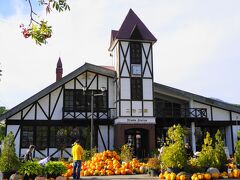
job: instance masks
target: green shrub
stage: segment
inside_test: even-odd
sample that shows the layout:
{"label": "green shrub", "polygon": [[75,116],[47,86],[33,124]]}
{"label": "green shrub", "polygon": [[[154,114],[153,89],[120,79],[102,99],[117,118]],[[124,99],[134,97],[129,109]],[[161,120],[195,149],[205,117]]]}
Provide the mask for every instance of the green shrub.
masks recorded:
{"label": "green shrub", "polygon": [[22,163],[18,171],[20,174],[24,175],[33,176],[42,175],[44,174],[44,170],[43,166],[40,165],[38,161],[27,161],[23,163]]}
{"label": "green shrub", "polygon": [[161,160],[165,168],[178,168],[182,169],[187,163],[187,155],[184,146],[184,134],[185,132],[183,128],[181,125],[177,125],[176,127],[175,125],[172,127],[170,127],[167,133],[168,139],[169,139],[169,143],[168,146],[164,147],[164,149],[161,155]]}
{"label": "green shrub", "polygon": [[20,163],[19,159],[16,154],[15,149],[14,136],[12,132],[11,132],[4,138],[3,143],[3,149],[0,158],[0,171],[3,172],[12,172],[17,171],[18,168]]}
{"label": "green shrub", "polygon": [[133,157],[132,148],[126,144],[125,144],[121,147],[121,151],[120,156],[122,160],[126,162],[130,162],[131,161]]}
{"label": "green shrub", "polygon": [[44,168],[45,174],[49,175],[58,176],[66,173],[67,171],[67,169],[62,161],[50,161],[46,163]]}
{"label": "green shrub", "polygon": [[215,135],[215,141],[216,139],[214,151],[215,151],[215,158],[214,167],[219,168],[219,169],[225,166],[226,166],[227,162],[227,158],[224,148],[224,142],[222,138],[222,135],[219,129]]}
{"label": "green shrub", "polygon": [[85,161],[90,160],[92,157],[97,151],[96,147],[92,148],[94,149],[89,150],[85,149],[87,150],[84,150],[83,155],[83,159],[81,160]]}
{"label": "green shrub", "polygon": [[202,145],[202,149],[200,153],[199,152],[199,157],[197,159],[200,167],[206,167],[204,168],[210,167],[214,167],[215,158],[215,154],[214,149],[212,145],[212,138],[210,137],[210,133],[208,132],[207,131],[206,136],[204,140],[204,144]]}
{"label": "green shrub", "polygon": [[160,170],[160,160],[158,158],[154,157],[155,158],[149,158],[147,162],[148,167],[151,171],[151,169],[156,170]]}
{"label": "green shrub", "polygon": [[238,138],[238,139],[236,143],[236,147],[234,155],[234,161],[236,164],[240,164],[240,132],[239,130],[237,134]]}

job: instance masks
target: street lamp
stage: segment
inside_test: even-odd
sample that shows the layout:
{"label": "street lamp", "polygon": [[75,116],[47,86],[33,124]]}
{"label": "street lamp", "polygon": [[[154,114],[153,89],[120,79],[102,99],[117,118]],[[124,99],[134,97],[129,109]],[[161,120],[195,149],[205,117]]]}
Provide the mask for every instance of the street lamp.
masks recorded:
{"label": "street lamp", "polygon": [[[90,123],[91,127],[91,131],[90,144],[90,148],[93,149],[93,141],[94,125],[94,120],[93,116],[94,112],[94,97],[98,96],[102,96],[104,95],[104,91],[107,89],[104,87],[99,88],[101,89],[102,93],[94,93],[94,92],[92,89],[91,96],[91,125]],[[86,91],[86,87],[83,87],[83,91]]]}

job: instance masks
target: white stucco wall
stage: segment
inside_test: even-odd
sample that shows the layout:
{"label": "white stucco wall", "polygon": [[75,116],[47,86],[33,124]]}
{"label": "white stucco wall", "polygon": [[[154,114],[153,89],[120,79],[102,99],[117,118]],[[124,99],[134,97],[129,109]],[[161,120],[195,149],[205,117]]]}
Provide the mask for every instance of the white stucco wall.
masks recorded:
{"label": "white stucco wall", "polygon": [[143,110],[142,105],[142,101],[132,101],[132,116],[142,116],[142,108]]}
{"label": "white stucco wall", "polygon": [[230,121],[230,113],[229,111],[214,107],[212,107],[213,113],[213,120],[222,121]]}
{"label": "white stucco wall", "polygon": [[153,102],[148,101],[144,101],[143,106],[144,104],[143,110],[144,116],[153,116]]}
{"label": "white stucco wall", "polygon": [[121,78],[120,82],[121,80],[121,88],[120,86],[121,90],[121,95],[120,99],[130,99],[130,92],[131,94],[130,87],[130,78]]}
{"label": "white stucco wall", "polygon": [[152,83],[152,79],[143,79],[143,100],[153,100],[153,94]]}
{"label": "white stucco wall", "polygon": [[121,101],[121,112],[120,116],[130,116],[131,109],[130,105],[130,101]]}

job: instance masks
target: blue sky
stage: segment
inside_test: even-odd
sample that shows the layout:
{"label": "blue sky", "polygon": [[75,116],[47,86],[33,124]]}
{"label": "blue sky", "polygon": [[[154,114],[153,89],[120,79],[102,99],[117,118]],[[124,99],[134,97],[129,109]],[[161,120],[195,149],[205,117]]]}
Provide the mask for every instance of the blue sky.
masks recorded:
{"label": "blue sky", "polygon": [[0,11],[1,15],[5,17],[11,15],[13,12],[14,14],[14,9],[11,3],[12,2],[7,0],[4,0],[0,1]]}
{"label": "blue sky", "polygon": [[[61,56],[65,75],[87,62],[99,65],[112,65],[112,60],[109,54],[108,49],[111,30],[119,28],[130,8],[136,13],[158,40],[154,47],[154,81],[166,85],[207,97],[214,97],[230,103],[240,104],[240,85],[239,81],[240,53],[240,10],[240,1],[236,0],[208,0],[184,0],[180,1],[176,0],[169,1],[159,0],[116,0],[112,1],[106,0],[68,0],[72,11],[64,13],[52,13],[46,17],[53,27],[53,35],[48,44],[41,47],[35,45],[33,41],[23,38],[19,26],[22,23],[28,24],[29,20],[28,6],[26,0],[0,0],[0,6],[0,59],[0,66],[3,71],[0,83],[0,106],[12,107],[23,101],[55,81],[55,70],[58,57]],[[39,14],[45,17],[45,12],[40,10],[35,0],[35,5]]]}

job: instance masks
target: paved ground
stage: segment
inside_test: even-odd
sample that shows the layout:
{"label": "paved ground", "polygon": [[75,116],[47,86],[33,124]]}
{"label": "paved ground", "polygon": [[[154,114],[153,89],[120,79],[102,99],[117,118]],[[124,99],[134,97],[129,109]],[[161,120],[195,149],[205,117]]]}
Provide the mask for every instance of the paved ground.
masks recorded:
{"label": "paved ground", "polygon": [[152,177],[147,174],[143,174],[139,175],[121,175],[105,176],[89,176],[83,177],[82,175],[81,179],[84,180],[123,180],[121,179],[130,180],[155,180],[160,178],[156,177]]}

